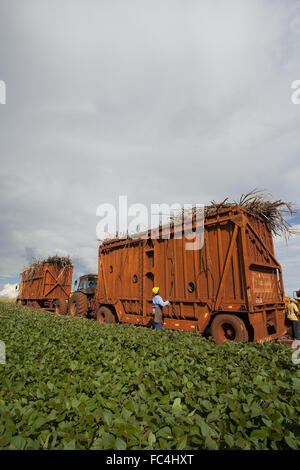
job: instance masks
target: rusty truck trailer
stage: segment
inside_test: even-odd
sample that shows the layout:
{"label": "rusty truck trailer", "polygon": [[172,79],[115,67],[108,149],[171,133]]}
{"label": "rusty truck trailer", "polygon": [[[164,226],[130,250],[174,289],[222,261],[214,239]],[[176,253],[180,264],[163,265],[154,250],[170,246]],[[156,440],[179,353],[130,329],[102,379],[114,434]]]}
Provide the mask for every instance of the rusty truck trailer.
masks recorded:
{"label": "rusty truck trailer", "polygon": [[22,278],[20,286],[20,291],[17,299],[17,303],[26,306],[55,311],[60,314],[66,314],[67,304],[66,302],[71,292],[73,268],[74,267],[62,268],[49,263],[45,263],[33,272],[26,270],[22,273]]}
{"label": "rusty truck trailer", "polygon": [[160,237],[152,240],[150,230],[146,239],[140,238],[118,239],[104,242],[99,248],[99,258],[98,281],[95,297],[95,307],[98,320],[109,322],[119,321],[142,325],[149,325],[153,322],[152,307],[152,288],[159,285],[162,298],[170,300],[170,305],[164,308],[164,327],[199,332],[210,331],[215,341],[219,343],[225,340],[261,341],[279,338],[286,332],[284,294],[281,267],[275,257],[272,233],[262,218],[253,215],[239,205],[210,214],[205,217],[204,243],[202,248],[194,251],[185,250],[186,239],[173,238],[176,225],[170,229],[170,239],[163,239],[162,234],[164,229],[160,227]]}

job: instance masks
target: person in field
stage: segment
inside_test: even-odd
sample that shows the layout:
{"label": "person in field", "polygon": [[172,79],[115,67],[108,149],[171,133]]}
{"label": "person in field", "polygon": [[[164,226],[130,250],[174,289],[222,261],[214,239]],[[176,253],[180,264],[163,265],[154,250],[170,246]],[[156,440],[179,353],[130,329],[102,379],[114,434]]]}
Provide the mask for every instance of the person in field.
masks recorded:
{"label": "person in field", "polygon": [[163,301],[163,300],[159,294],[159,287],[155,287],[152,289],[153,297],[153,313],[154,317],[155,329],[162,329],[163,321],[163,307],[167,306],[169,305],[169,301]]}
{"label": "person in field", "polygon": [[294,299],[290,299],[287,309],[287,319],[291,321],[293,330],[293,335],[294,339],[299,340],[300,340],[300,327],[299,316],[299,312],[298,308]]}

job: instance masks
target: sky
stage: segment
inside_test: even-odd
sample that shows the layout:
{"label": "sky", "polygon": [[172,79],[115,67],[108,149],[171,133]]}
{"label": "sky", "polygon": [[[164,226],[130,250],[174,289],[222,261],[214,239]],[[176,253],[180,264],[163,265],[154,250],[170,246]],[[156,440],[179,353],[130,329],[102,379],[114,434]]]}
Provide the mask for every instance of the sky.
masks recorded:
{"label": "sky", "polygon": [[[292,103],[292,83],[300,78],[300,0],[270,0],[72,0],[0,0],[0,79],[6,83],[6,104],[0,106],[0,296],[12,292],[22,270],[32,259],[54,254],[71,255],[78,275],[97,271],[96,207],[104,203],[117,204],[119,195],[126,195],[129,203],[193,203],[206,204],[212,200],[239,199],[241,194],[257,187],[270,192],[274,198],[293,202],[296,208],[300,207],[300,106]],[[281,239],[275,240],[276,255],[283,268],[286,294],[300,289],[300,236],[295,236],[287,243]],[[300,227],[300,215],[290,221]]]}

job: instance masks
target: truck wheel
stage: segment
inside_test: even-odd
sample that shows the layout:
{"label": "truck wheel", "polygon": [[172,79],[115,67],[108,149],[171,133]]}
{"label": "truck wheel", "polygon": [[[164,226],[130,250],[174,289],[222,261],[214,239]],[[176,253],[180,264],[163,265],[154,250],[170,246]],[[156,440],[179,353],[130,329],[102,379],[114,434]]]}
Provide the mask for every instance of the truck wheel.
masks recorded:
{"label": "truck wheel", "polygon": [[72,295],[72,296],[69,303],[69,314],[72,316],[87,316],[88,308],[88,300],[86,296],[86,295],[81,292],[77,292]]}
{"label": "truck wheel", "polygon": [[114,315],[108,307],[100,307],[97,312],[96,318],[98,322],[106,323],[111,324],[116,323],[116,319]]}
{"label": "truck wheel", "polygon": [[66,315],[67,313],[67,303],[64,301],[60,299],[57,299],[55,303],[55,313],[59,315]]}
{"label": "truck wheel", "polygon": [[249,339],[249,335],[245,323],[238,317],[234,315],[228,314],[221,314],[214,317],[211,327],[212,336],[216,344],[222,343],[226,341],[247,342]]}

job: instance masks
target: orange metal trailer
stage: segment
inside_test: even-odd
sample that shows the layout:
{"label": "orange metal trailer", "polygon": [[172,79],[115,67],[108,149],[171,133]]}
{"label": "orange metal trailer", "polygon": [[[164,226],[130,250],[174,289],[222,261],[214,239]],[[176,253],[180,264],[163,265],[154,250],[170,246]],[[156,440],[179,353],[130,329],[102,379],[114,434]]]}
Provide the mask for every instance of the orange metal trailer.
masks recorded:
{"label": "orange metal trailer", "polygon": [[281,267],[275,257],[272,233],[262,218],[253,215],[239,205],[206,215],[205,220],[204,245],[200,250],[190,251],[185,249],[185,238],[181,239],[173,238],[178,226],[171,227],[170,239],[161,238],[165,227],[160,227],[160,239],[152,239],[149,231],[147,238],[118,239],[104,242],[99,248],[99,259],[98,282],[95,298],[95,307],[98,320],[108,322],[125,322],[141,325],[150,325],[152,321],[152,286],[159,286],[162,297],[170,301],[170,306],[164,308],[164,327],[168,328],[201,332],[210,331],[217,344],[225,340],[260,341],[279,338],[286,333],[284,293]]}
{"label": "orange metal trailer", "polygon": [[66,314],[67,306],[67,300],[71,291],[72,281],[73,267],[63,268],[54,265],[50,263],[46,263],[37,268],[33,273],[27,270],[22,273],[22,278],[20,286],[20,291],[17,299],[17,303],[23,305],[48,310],[54,310],[60,314]]}

